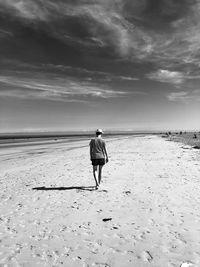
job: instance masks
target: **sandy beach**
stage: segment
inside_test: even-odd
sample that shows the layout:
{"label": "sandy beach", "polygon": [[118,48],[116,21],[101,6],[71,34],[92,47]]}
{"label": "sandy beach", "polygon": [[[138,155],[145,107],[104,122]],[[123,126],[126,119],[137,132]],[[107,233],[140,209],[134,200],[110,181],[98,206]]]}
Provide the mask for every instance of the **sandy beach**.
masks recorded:
{"label": "sandy beach", "polygon": [[89,139],[65,144],[45,145],[35,150],[27,146],[23,148],[16,147],[2,150],[0,154],[0,182],[1,186],[0,199],[0,266],[24,266],[33,267],[56,266],[83,267],[98,266],[123,267],[127,266],[142,267],[150,266],[155,267],[178,267],[187,262],[196,267],[200,266],[200,163],[200,152],[180,143],[170,142],[158,136],[150,136],[107,138],[107,146],[110,159],[103,170],[103,179],[100,188],[96,191],[89,156]]}

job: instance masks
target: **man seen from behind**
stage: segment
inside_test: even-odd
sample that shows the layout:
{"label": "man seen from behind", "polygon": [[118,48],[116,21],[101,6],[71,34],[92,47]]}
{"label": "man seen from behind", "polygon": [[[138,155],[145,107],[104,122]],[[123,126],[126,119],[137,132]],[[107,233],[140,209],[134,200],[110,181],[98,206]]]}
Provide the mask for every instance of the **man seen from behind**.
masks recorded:
{"label": "man seen from behind", "polygon": [[[96,132],[96,137],[90,140],[90,158],[92,162],[93,168],[93,173],[96,184],[96,188],[97,190],[99,186],[101,181],[102,175],[102,169],[106,162],[107,164],[108,160],[108,155],[107,153],[105,141],[102,138],[103,131],[101,129],[97,129]],[[98,173],[98,181],[97,178],[97,171]]]}

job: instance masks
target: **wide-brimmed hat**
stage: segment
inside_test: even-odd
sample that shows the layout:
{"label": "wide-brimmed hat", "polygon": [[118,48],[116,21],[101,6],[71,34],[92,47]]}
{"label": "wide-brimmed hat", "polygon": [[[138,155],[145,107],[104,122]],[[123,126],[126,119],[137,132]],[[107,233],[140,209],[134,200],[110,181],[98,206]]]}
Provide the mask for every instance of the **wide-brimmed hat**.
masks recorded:
{"label": "wide-brimmed hat", "polygon": [[98,129],[97,128],[96,133],[103,134],[103,130],[102,129]]}

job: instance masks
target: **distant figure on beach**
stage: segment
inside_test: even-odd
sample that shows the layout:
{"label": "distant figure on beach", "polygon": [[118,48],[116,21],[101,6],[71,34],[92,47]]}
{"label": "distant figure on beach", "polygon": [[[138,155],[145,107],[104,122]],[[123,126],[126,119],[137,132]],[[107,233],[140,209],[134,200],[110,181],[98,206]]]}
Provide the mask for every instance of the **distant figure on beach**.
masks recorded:
{"label": "distant figure on beach", "polygon": [[[96,137],[90,140],[90,158],[92,162],[93,168],[93,173],[96,184],[96,188],[97,190],[99,186],[101,181],[102,175],[102,169],[106,162],[107,164],[108,160],[108,156],[106,148],[106,144],[104,140],[102,138],[103,131],[101,129],[97,129],[96,132]],[[98,181],[97,178],[97,171],[98,173]]]}

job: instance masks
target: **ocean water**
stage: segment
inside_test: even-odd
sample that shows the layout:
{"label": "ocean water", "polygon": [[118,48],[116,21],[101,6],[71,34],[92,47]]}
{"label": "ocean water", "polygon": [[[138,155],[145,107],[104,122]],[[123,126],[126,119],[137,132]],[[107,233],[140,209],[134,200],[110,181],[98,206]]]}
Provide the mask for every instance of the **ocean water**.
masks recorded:
{"label": "ocean water", "polygon": [[[89,145],[90,139],[94,137],[94,133],[49,133],[44,133],[12,134],[0,134],[0,160],[7,160],[13,158],[28,156],[37,156],[43,154],[43,155],[51,153],[56,151],[71,150],[76,148],[87,147],[89,150]],[[137,136],[144,136],[151,133],[126,132],[116,132],[114,133],[107,133],[102,136],[106,142],[114,141],[114,140],[132,137]]]}
{"label": "ocean water", "polygon": [[[94,133],[79,133],[75,132],[63,133],[55,133],[49,132],[51,133],[44,132],[46,133],[14,133],[0,134],[0,148],[24,146],[31,146],[43,144],[50,144],[72,142],[80,141],[85,140],[90,140],[93,136],[94,138]],[[145,135],[149,133],[129,132],[110,132],[103,135],[103,138],[107,139],[108,138],[113,138],[122,136],[128,136]]]}

